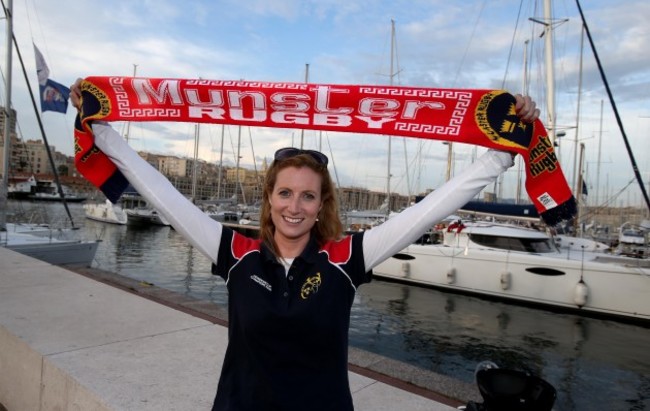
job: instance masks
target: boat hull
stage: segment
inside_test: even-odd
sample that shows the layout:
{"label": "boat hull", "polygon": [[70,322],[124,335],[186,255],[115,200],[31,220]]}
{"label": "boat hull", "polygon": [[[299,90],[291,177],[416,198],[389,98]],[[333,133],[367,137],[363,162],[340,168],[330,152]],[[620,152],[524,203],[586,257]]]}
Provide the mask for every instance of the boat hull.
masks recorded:
{"label": "boat hull", "polygon": [[92,220],[107,223],[122,225],[126,225],[128,221],[127,215],[123,209],[108,202],[105,204],[84,204],[85,217]]}
{"label": "boat hull", "polygon": [[517,301],[524,303],[619,317],[642,322],[650,322],[650,272],[648,268],[626,267],[621,265],[572,260],[565,257],[550,257],[540,254],[509,252],[438,245],[412,245],[372,269],[376,277],[435,287],[459,292],[475,294],[501,299]]}
{"label": "boat hull", "polygon": [[[36,193],[28,196],[28,199],[34,201],[41,201],[62,202],[63,198],[57,194]],[[66,202],[71,203],[82,202],[86,200],[88,196],[69,195],[64,196]]]}
{"label": "boat hull", "polygon": [[129,209],[125,210],[127,217],[127,222],[129,225],[142,226],[170,226],[170,223],[160,214],[152,208],[146,207],[142,208]]}
{"label": "boat hull", "polygon": [[41,241],[24,242],[5,245],[6,248],[54,265],[79,266],[90,267],[93,261],[99,245],[99,241],[55,241],[43,242],[41,237],[38,237]]}

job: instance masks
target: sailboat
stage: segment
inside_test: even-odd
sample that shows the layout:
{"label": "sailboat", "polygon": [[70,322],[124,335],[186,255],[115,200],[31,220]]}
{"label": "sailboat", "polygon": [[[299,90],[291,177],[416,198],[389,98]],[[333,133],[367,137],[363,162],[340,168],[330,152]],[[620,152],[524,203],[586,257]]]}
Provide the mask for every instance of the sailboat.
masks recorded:
{"label": "sailboat", "polygon": [[[76,239],[56,238],[52,234],[50,227],[46,226],[37,227],[23,224],[7,223],[7,211],[8,173],[10,168],[11,136],[15,131],[15,123],[10,117],[16,113],[11,108],[11,84],[13,41],[13,34],[11,2],[9,2],[6,15],[7,40],[6,97],[6,107],[4,111],[4,136],[3,168],[2,181],[0,187],[0,246],[49,263],[59,265],[67,265],[90,266],[98,249],[99,241],[85,241]],[[38,121],[41,121],[39,116],[29,82],[27,81]],[[20,58],[20,52],[16,46],[16,50]]]}
{"label": "sailboat", "polygon": [[36,229],[32,226],[24,226],[20,224],[6,223],[6,231],[0,231],[0,246],[54,265],[77,266],[91,266],[99,245],[99,241],[87,241],[71,239],[61,239],[52,237],[53,230],[49,227],[43,227],[40,229]]}

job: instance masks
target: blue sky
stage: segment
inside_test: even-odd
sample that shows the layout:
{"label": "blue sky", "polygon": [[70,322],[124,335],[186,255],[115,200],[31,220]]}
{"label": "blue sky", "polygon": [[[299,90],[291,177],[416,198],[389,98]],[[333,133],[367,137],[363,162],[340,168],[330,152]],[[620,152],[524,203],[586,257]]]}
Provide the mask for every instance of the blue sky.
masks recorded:
{"label": "blue sky", "polygon": [[[75,78],[93,75],[131,75],[136,63],[138,76],[283,81],[304,81],[307,63],[310,83],[389,84],[391,19],[395,20],[398,71],[393,83],[408,86],[475,88],[506,88],[516,93],[522,90],[524,41],[529,39],[529,92],[546,111],[541,26],[529,22],[529,17],[543,17],[542,1],[518,0],[443,1],[325,0],[118,1],[72,0],[60,2],[14,0],[14,28],[33,87],[37,86],[31,42],[39,46],[50,68],[50,78],[68,86]],[[591,193],[600,190],[600,197],[620,191],[634,175],[590,48],[585,42],[579,127],[576,135],[580,52],[580,20],[575,0],[554,0],[553,17],[569,20],[554,29],[557,126],[567,128],[560,154],[567,179],[572,183],[575,139],[586,144],[586,169]],[[650,5],[646,0],[613,2],[604,0],[581,1],[582,5],[639,167],[647,184],[650,174],[650,32],[647,23]],[[384,190],[386,178],[387,139],[379,136],[305,132],[305,146],[317,148],[322,140],[323,150],[334,159],[339,183]],[[406,193],[406,159],[422,153],[418,161],[409,160],[408,173],[412,192],[438,187],[445,179],[447,148],[439,142],[430,142],[421,147],[416,140],[392,140],[392,186],[395,191]],[[133,148],[168,154],[192,156],[193,124],[150,123],[132,124],[130,134]],[[299,143],[299,131],[260,129],[242,129],[241,163],[253,166],[253,151],[258,164],[280,147]],[[24,139],[40,138],[22,74],[15,58],[12,103],[19,113],[19,125]],[[48,112],[42,115],[50,143],[63,153],[72,154],[73,109],[66,115]],[[221,126],[202,126],[200,157],[213,163],[219,159]],[[238,130],[227,128],[223,159],[232,165]],[[471,147],[455,147],[455,171],[466,167],[475,152]],[[503,195],[514,196],[517,175],[515,167],[504,177]],[[641,203],[641,194],[635,183],[616,204]],[[600,126],[600,101],[604,100],[602,134]],[[4,35],[1,53],[5,55]]]}

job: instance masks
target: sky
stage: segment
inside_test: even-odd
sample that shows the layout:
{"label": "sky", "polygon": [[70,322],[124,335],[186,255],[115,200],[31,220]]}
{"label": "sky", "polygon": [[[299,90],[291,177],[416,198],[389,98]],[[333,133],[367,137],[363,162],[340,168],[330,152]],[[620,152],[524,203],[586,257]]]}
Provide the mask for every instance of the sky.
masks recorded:
{"label": "sky", "polygon": [[[14,0],[14,31],[32,88],[37,89],[33,42],[41,51],[49,67],[51,79],[68,86],[78,77],[106,75],[209,79],[352,84],[390,84],[421,87],[492,88],[521,93],[527,78],[527,93],[535,99],[545,120],[547,113],[543,25],[529,19],[544,20],[542,1],[524,0],[408,0],[171,0],[115,1],[82,0],[50,1]],[[581,53],[581,20],[575,0],[557,0],[553,2],[554,71],[558,130],[565,130],[558,151],[567,182],[573,186],[577,146],[585,145],[583,169],[588,186],[590,204],[639,205],[644,203],[625,144],[590,46],[585,37]],[[582,0],[581,5],[638,168],[647,189],[650,178],[650,30],[650,3],[645,0]],[[388,138],[383,136],[272,129],[225,127],[222,158],[221,153],[222,127],[217,125],[201,126],[199,158],[234,166],[238,139],[242,166],[259,168],[280,147],[299,144],[324,151],[332,159],[331,172],[340,185],[385,190],[388,172]],[[439,187],[446,180],[448,149],[442,142],[395,138],[391,139],[391,191],[409,194]],[[194,124],[175,123],[131,123],[128,142],[137,150],[191,157],[194,149]],[[14,53],[12,84],[12,105],[18,112],[18,129],[24,140],[41,138],[22,70]],[[58,151],[73,155],[74,109],[70,106],[67,114],[47,112],[41,114],[48,140]],[[453,153],[453,174],[461,171],[485,149],[456,144]],[[487,188],[505,197],[514,198],[519,174],[517,165],[507,172],[499,186]],[[1,54],[6,56],[6,23],[3,19]],[[391,72],[391,20],[395,29],[392,77]],[[115,123],[114,127],[124,135],[126,125]],[[7,65],[2,63],[2,76],[6,79]],[[5,104],[4,81],[0,103]]]}

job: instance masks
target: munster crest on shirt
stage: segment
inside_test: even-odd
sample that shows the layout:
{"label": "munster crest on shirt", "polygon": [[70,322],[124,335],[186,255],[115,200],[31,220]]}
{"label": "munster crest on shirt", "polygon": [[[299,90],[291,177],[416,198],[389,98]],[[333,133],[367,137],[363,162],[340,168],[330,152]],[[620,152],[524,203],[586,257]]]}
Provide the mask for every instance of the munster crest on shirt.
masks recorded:
{"label": "munster crest on shirt", "polygon": [[321,284],[321,275],[319,271],[316,275],[307,278],[303,284],[301,288],[300,295],[303,300],[305,300],[318,291]]}

